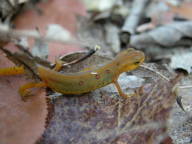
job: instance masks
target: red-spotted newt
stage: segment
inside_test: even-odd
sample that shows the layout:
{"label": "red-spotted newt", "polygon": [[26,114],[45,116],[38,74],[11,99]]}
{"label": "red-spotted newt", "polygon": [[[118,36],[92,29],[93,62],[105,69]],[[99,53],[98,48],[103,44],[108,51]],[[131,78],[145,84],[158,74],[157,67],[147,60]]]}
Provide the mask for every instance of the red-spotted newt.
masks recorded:
{"label": "red-spotted newt", "polygon": [[[124,94],[120,86],[117,81],[120,74],[124,72],[130,71],[136,69],[139,65],[143,63],[145,57],[143,52],[130,48],[119,53],[114,60],[102,66],[97,66],[97,67],[90,70],[73,73],[61,73],[57,71],[61,68],[59,67],[57,63],[55,69],[50,69],[40,65],[37,66],[38,75],[42,81],[40,82],[34,82],[28,83],[20,88],[19,92],[22,97],[23,98],[27,97],[30,93],[29,88],[38,87],[48,87],[57,92],[64,94],[80,94],[92,91],[99,88],[103,87],[109,84],[113,83],[116,87],[120,96],[121,96],[127,99],[128,95]],[[6,73],[14,74],[14,70],[16,74],[25,73],[25,71],[23,67],[15,67],[11,69],[6,68],[4,69],[0,69],[0,75],[6,75]]]}

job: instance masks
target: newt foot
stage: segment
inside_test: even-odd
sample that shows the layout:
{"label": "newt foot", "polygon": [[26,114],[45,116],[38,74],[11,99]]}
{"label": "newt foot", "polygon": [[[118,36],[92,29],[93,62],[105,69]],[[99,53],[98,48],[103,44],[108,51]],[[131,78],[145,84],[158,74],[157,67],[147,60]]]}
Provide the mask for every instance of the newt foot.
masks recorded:
{"label": "newt foot", "polygon": [[25,90],[24,92],[20,92],[21,99],[24,101],[27,101],[28,98],[34,95],[33,94],[30,90]]}

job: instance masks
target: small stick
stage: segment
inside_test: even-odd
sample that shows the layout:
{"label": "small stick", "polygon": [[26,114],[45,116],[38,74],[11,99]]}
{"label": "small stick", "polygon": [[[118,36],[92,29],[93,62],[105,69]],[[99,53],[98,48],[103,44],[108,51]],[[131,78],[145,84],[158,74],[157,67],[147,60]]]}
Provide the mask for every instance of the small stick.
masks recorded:
{"label": "small stick", "polygon": [[159,72],[152,69],[144,65],[140,65],[140,67],[141,67],[155,73],[161,77],[165,80],[168,81],[169,81],[171,80]]}
{"label": "small stick", "polygon": [[3,36],[6,41],[10,41],[11,38],[29,37],[36,39],[44,40],[45,41],[50,42],[54,41],[55,42],[66,43],[64,44],[69,43],[74,43],[78,44],[77,40],[71,36],[69,32],[66,32],[66,35],[62,37],[56,37],[56,38],[53,36],[48,36],[50,35],[42,37],[39,33],[40,32],[38,32],[34,30],[17,30],[9,28],[7,25],[4,25],[0,24],[0,35],[2,38]]}
{"label": "small stick", "polygon": [[[62,66],[63,67],[75,64],[80,62],[84,60],[93,55],[96,51],[100,49],[100,46],[96,45],[94,49],[90,49],[88,53],[84,56],[80,58],[67,63],[63,63]],[[63,56],[59,58],[61,60],[65,57]],[[57,65],[55,64],[51,66],[55,67]]]}
{"label": "small stick", "polygon": [[123,32],[129,32],[130,34],[134,34],[137,27],[141,18],[142,18],[143,14],[144,11],[147,4],[150,0],[134,0],[132,7],[132,9],[129,16],[127,17],[123,26],[122,29]]}
{"label": "small stick", "polygon": [[25,53],[31,57],[33,57],[33,56],[29,50],[29,48],[26,48],[21,45],[17,44],[16,43],[17,48],[21,51]]}
{"label": "small stick", "polygon": [[[178,96],[178,89],[185,88],[192,88],[191,84],[190,86],[174,86],[172,90],[172,92],[174,92],[176,96],[176,101],[180,108],[185,112],[186,112],[183,106],[182,101],[181,102],[182,97]],[[170,81],[167,77],[160,73],[144,65],[139,66],[141,67],[155,73],[167,81]]]}
{"label": "small stick", "polygon": [[192,85],[187,85],[185,86],[181,85],[179,86],[175,86],[172,91],[176,94],[177,98],[176,99],[177,103],[181,109],[185,112],[187,111],[184,109],[181,99],[183,98],[180,96],[178,96],[178,89],[186,89],[190,88],[191,90],[192,86]]}
{"label": "small stick", "polygon": [[124,43],[125,45],[126,48],[127,44],[129,44],[131,35],[134,34],[135,34],[135,32],[141,18],[142,18],[144,11],[145,8],[147,4],[150,0],[134,0],[132,7],[132,9],[130,13],[130,15],[128,15],[122,28],[120,34],[120,39],[123,45]]}
{"label": "small stick", "polygon": [[100,46],[96,45],[94,49],[90,49],[88,53],[84,56],[78,59],[68,63],[63,64],[63,66],[71,65],[77,63],[78,63],[84,60],[93,55],[96,51],[100,49]]}

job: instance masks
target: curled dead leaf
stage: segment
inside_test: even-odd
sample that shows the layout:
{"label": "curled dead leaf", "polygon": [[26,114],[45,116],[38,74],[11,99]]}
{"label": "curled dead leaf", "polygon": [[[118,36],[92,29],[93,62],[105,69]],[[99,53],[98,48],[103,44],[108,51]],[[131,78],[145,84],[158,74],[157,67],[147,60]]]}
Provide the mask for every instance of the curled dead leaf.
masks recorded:
{"label": "curled dead leaf", "polygon": [[[1,90],[0,97],[0,129],[1,133],[0,138],[0,143],[5,144],[13,143],[16,144],[34,144],[36,141],[41,135],[45,129],[45,125],[47,114],[47,104],[46,102],[45,93],[39,93],[38,91],[37,95],[30,99],[29,101],[25,102],[22,101],[20,95],[18,94],[18,90],[21,85],[27,82],[22,76],[8,76],[10,77],[1,76],[0,79],[0,92]],[[4,57],[4,56],[1,52],[0,55],[0,67],[6,67],[13,65],[8,59]]]}

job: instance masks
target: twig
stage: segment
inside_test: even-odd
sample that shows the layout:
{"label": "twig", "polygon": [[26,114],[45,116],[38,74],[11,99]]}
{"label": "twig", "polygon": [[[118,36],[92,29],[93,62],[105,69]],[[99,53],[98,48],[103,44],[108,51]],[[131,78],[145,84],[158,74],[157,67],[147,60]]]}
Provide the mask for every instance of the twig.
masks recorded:
{"label": "twig", "polygon": [[192,85],[188,85],[184,86],[185,85],[179,85],[178,88],[181,89],[189,89],[190,88],[191,90],[192,86]]}
{"label": "twig", "polygon": [[72,37],[68,31],[66,31],[65,35],[61,36],[63,37],[58,37],[46,35],[47,36],[42,37],[40,33],[39,35],[39,32],[34,30],[16,30],[12,29],[5,25],[0,24],[0,33],[1,37],[3,36],[6,38],[2,38],[8,41],[10,41],[10,39],[15,38],[26,37],[30,37],[35,39],[39,39],[45,41],[52,42],[50,41],[54,42],[67,43],[78,43],[76,39]]}
{"label": "twig", "polygon": [[7,0],[5,1],[12,9],[16,9],[15,8],[11,2],[9,1],[11,0]]}
{"label": "twig", "polygon": [[[176,96],[176,101],[180,108],[185,112],[186,112],[183,106],[182,101],[181,102],[182,97],[178,96],[178,89],[180,89],[185,88],[183,89],[188,88],[192,88],[192,86],[191,85],[187,86],[179,86],[175,85],[172,89],[172,92],[174,92]],[[154,70],[144,65],[139,66],[141,67],[155,73],[167,81],[170,81],[169,78],[168,78],[162,74],[157,71]]]}
{"label": "twig", "polygon": [[25,48],[24,46],[17,44],[16,43],[17,48],[21,51],[28,55],[28,56],[33,57],[33,56],[29,50],[29,48]]}
{"label": "twig", "polygon": [[163,78],[164,80],[169,81],[171,80],[159,72],[152,69],[142,64],[142,65],[139,66],[141,67],[155,73],[156,74]]}
{"label": "twig", "polygon": [[147,4],[150,0],[134,0],[134,2],[132,8],[132,9],[129,16],[127,17],[123,26],[122,29],[123,32],[129,32],[130,34],[134,34],[137,26],[138,26],[139,22],[143,15],[143,13]]}
{"label": "twig", "polygon": [[2,47],[0,47],[0,50],[4,52],[5,53],[7,58],[17,65],[22,65],[31,72],[32,76],[34,76],[34,78],[39,79],[41,79],[39,77],[35,72],[32,67],[30,67],[26,61],[22,60],[22,58],[17,56],[13,53],[6,49]]}
{"label": "twig", "polygon": [[131,35],[135,33],[136,29],[143,14],[145,7],[150,0],[134,0],[134,1],[131,12],[130,13],[126,19],[124,24],[121,30],[120,34],[120,38],[122,45],[122,47],[127,47],[128,43],[129,45]]}
{"label": "twig", "polygon": [[180,96],[178,96],[179,91],[178,93],[179,89],[189,89],[190,88],[191,90],[192,86],[192,85],[185,85],[187,86],[180,85],[176,85],[172,90],[176,95],[176,99],[177,103],[181,109],[185,112],[186,112],[186,111],[183,106],[181,98],[182,100],[182,97]]}
{"label": "twig", "polygon": [[[86,55],[82,57],[80,57],[80,58],[67,63],[65,63],[61,66],[63,67],[75,64],[80,62],[84,60],[93,55],[96,51],[100,49],[100,46],[96,45],[94,49],[90,49]],[[59,58],[61,60],[65,57],[63,56]],[[56,64],[54,64],[53,66],[54,68]]]}
{"label": "twig", "polygon": [[[90,49],[90,51],[84,56],[80,58],[69,63],[66,64],[70,65],[81,62],[82,61],[93,55],[96,51],[100,49],[100,48],[97,44],[94,49]],[[64,66],[66,66],[65,63]]]}

